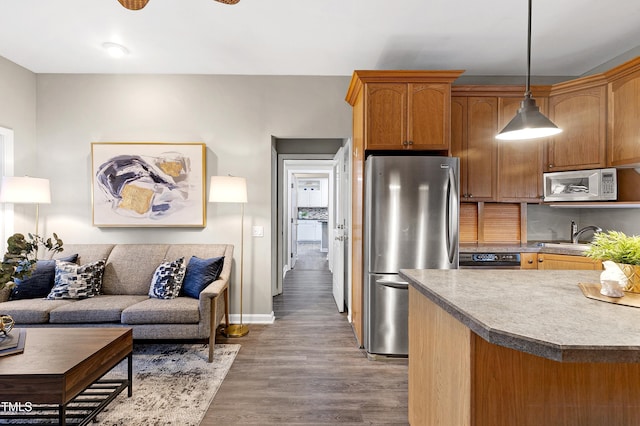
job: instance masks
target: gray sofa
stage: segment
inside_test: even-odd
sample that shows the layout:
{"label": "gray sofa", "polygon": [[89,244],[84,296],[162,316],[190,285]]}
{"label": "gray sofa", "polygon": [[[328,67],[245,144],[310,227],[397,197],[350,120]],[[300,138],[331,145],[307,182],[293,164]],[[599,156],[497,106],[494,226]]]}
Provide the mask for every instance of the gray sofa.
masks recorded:
{"label": "gray sofa", "polygon": [[[9,292],[3,289],[0,293],[0,313],[12,315],[17,327],[75,327],[82,326],[119,327],[132,327],[134,339],[209,339],[209,361],[212,362],[216,330],[223,320],[228,324],[228,285],[233,255],[233,245],[217,244],[64,244],[64,251],[55,257],[61,257],[78,253],[77,263],[82,265],[102,259],[106,259],[100,295],[91,298],[54,300],[42,299],[8,300]],[[224,262],[219,278],[204,288],[198,299],[182,296],[171,299],[150,298],[148,294],[154,271],[164,261],[172,261],[183,256],[187,263],[192,255],[204,259],[224,256]]]}

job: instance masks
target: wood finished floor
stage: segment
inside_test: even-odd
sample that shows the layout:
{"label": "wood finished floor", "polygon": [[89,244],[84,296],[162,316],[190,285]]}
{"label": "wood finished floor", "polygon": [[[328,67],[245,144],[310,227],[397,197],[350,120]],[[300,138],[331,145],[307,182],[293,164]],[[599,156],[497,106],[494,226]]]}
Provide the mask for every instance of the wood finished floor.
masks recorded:
{"label": "wood finished floor", "polygon": [[249,334],[243,338],[229,339],[219,336],[217,343],[239,343],[243,346],[210,407],[200,426],[225,425],[407,425],[407,359],[386,361],[370,361],[358,347],[346,315],[338,312],[332,294],[332,277],[326,266],[326,254],[312,253],[298,261],[296,269],[288,273],[284,283],[283,294],[274,298],[275,323],[271,325],[251,325]]}

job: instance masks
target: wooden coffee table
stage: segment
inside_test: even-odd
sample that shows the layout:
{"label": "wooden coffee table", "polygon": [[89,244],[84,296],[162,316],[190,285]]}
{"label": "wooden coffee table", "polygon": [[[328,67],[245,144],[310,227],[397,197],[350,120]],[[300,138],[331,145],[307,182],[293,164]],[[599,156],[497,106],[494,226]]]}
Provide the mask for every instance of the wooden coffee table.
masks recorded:
{"label": "wooden coffee table", "polygon": [[[100,411],[124,389],[128,387],[128,397],[132,396],[132,349],[133,345],[132,330],[128,328],[27,328],[24,353],[0,358],[0,419],[13,418],[24,418],[47,415],[60,425],[73,424],[85,425],[92,421]],[[99,380],[108,372],[127,357],[128,360],[128,374],[126,379],[118,380]]]}

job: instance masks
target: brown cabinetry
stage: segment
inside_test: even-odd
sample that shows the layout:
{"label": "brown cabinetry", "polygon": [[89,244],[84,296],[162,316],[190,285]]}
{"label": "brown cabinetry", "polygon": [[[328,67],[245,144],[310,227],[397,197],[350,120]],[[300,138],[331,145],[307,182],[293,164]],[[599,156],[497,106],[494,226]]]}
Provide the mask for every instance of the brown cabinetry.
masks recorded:
{"label": "brown cabinetry", "polygon": [[602,270],[602,261],[582,256],[539,253],[537,256],[538,264],[537,269],[544,270]]}
{"label": "brown cabinetry", "polygon": [[[498,200],[504,202],[518,202],[539,203],[543,194],[542,181],[542,175],[544,140],[535,139],[520,141],[497,141],[498,152],[497,183]],[[522,96],[518,97],[499,97],[498,102],[498,129],[502,129],[516,114],[522,100]],[[541,95],[540,90],[536,94],[536,102],[544,113],[546,107],[546,96]]]}
{"label": "brown cabinetry", "polygon": [[605,73],[608,79],[608,117],[607,164],[614,167],[625,166],[637,166],[640,162],[640,118],[640,56]]}
{"label": "brown cabinetry", "polygon": [[445,151],[449,149],[450,107],[450,84],[426,83],[371,83],[366,85],[365,106],[365,125],[366,143],[365,150],[398,150],[402,149],[417,150],[441,150]]}
{"label": "brown cabinetry", "polygon": [[451,141],[451,154],[460,158],[460,193],[462,201],[494,201],[496,197],[496,142],[495,137],[497,130],[497,98],[493,97],[457,96],[452,98],[451,112],[452,116]]}
{"label": "brown cabinetry", "polygon": [[607,81],[603,74],[596,75],[553,85],[549,99],[549,118],[564,131],[549,139],[547,146],[547,159],[545,167],[545,171],[556,171],[601,168],[606,166],[606,132],[607,114],[606,89]]}
{"label": "brown cabinetry", "polygon": [[538,254],[536,253],[521,253],[520,268],[523,269],[538,269]]}
{"label": "brown cabinetry", "polygon": [[[495,139],[497,132],[515,116],[523,97],[523,88],[519,86],[454,86],[451,107],[451,154],[461,158],[461,197],[463,201],[488,201],[540,203],[542,193],[543,141],[538,140],[526,141],[499,141]],[[546,97],[550,91],[548,86],[536,86],[534,94],[542,110],[546,110]]]}

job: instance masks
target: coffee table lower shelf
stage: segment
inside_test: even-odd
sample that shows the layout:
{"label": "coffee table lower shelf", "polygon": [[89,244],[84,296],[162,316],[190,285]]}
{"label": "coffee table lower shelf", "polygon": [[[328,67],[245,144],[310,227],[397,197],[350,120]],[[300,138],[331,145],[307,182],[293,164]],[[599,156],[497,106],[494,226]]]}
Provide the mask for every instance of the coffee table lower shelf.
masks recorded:
{"label": "coffee table lower shelf", "polygon": [[48,420],[57,425],[87,425],[93,421],[99,413],[125,389],[128,389],[128,397],[132,396],[131,383],[130,379],[108,379],[99,380],[91,385],[66,405],[34,404],[27,408],[24,404],[19,407],[20,411],[13,413],[9,411],[0,411],[0,420],[12,420],[11,425],[25,425],[44,424]]}

